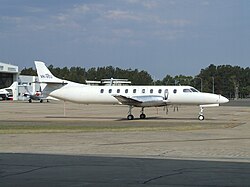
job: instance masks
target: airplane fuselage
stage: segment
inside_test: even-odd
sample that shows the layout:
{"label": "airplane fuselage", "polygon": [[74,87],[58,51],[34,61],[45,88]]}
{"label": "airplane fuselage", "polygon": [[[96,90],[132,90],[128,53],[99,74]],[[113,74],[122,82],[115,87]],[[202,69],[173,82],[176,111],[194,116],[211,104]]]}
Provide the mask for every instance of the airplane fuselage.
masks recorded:
{"label": "airplane fuselage", "polygon": [[[163,106],[169,104],[178,104],[191,105],[198,104],[196,105],[207,104],[218,104],[224,101],[224,97],[216,94],[207,93],[199,92],[193,88],[189,86],[91,86],[79,84],[71,86],[70,85],[66,85],[49,93],[49,95],[58,99],[79,103],[86,104],[120,104],[120,102],[113,96],[120,95],[130,98],[135,98],[139,99],[144,97],[145,98],[154,98],[154,101],[150,100],[152,102],[145,102],[144,106],[148,107],[153,106]],[[44,92],[47,90],[45,88]],[[143,106],[142,104],[138,106]]]}

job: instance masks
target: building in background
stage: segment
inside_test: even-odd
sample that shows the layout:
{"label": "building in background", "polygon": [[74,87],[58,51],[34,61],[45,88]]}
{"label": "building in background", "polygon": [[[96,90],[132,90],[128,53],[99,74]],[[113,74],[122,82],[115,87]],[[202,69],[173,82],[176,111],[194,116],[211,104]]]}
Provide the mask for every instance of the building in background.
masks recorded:
{"label": "building in background", "polygon": [[41,92],[41,88],[38,79],[38,78],[39,77],[35,76],[19,75],[18,78],[18,100],[25,100],[29,99],[24,96],[24,95],[28,93],[35,94],[37,92]]}
{"label": "building in background", "polygon": [[[8,88],[9,87],[15,82],[18,80],[18,66],[13,65],[0,62],[0,89],[4,88]],[[13,100],[17,100],[18,98],[18,90],[17,86],[13,86],[11,90],[12,93],[10,93],[11,97],[13,97]],[[16,83],[15,85],[17,85]]]}
{"label": "building in background", "polygon": [[38,82],[38,78],[37,76],[33,76],[19,75],[18,68],[18,66],[13,65],[0,62],[0,89],[8,88],[7,89],[9,93],[8,96],[11,97],[11,100],[27,100],[27,98],[23,95],[29,91],[30,93],[34,93],[38,91],[41,91],[40,85]]}
{"label": "building in background", "polygon": [[112,86],[118,86],[127,85],[131,85],[131,81],[130,81],[127,79],[119,79],[112,78],[108,79],[101,79],[101,81],[98,81],[86,80],[86,84],[89,85],[97,85]]}

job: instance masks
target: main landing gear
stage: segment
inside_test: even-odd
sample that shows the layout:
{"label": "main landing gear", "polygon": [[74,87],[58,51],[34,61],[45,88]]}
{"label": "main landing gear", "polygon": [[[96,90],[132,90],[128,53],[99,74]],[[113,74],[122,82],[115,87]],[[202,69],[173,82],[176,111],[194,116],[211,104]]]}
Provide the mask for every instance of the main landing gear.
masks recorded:
{"label": "main landing gear", "polygon": [[[129,106],[129,110],[127,118],[129,120],[133,120],[134,118],[134,116],[132,114],[132,110],[133,106]],[[146,117],[146,115],[144,113],[144,107],[142,107],[140,117],[140,119],[145,119]]]}
{"label": "main landing gear", "polygon": [[142,107],[140,117],[140,119],[145,119],[146,117],[146,115],[144,113],[144,107]]}
{"label": "main landing gear", "polygon": [[200,106],[200,110],[198,118],[200,121],[204,120],[205,118],[203,114],[203,107]]}
{"label": "main landing gear", "polygon": [[[133,106],[129,106],[129,109],[127,119],[129,120],[133,120],[134,118],[134,116],[132,114],[132,110]],[[203,121],[205,118],[203,114],[203,108],[204,107],[200,106],[200,110],[198,118],[200,121]],[[146,117],[146,115],[144,113],[144,107],[142,107],[141,110],[140,119],[145,119]]]}
{"label": "main landing gear", "polygon": [[132,110],[133,106],[129,106],[129,110],[127,118],[129,120],[133,120],[134,118],[134,116],[132,114]]}

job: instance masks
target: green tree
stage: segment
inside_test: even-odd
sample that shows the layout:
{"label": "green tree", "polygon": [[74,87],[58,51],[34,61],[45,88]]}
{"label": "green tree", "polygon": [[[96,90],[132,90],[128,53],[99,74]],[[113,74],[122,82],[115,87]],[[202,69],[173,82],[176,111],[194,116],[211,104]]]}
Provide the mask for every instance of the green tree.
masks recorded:
{"label": "green tree", "polygon": [[33,68],[27,68],[25,67],[21,72],[20,74],[23,75],[38,76],[37,75],[36,69],[35,71]]}

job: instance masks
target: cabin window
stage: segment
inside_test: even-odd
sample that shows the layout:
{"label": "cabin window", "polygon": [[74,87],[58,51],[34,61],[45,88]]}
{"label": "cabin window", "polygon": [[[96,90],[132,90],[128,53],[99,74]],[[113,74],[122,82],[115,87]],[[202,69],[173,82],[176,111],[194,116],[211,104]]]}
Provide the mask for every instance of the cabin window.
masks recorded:
{"label": "cabin window", "polygon": [[153,89],[150,89],[150,93],[152,94],[153,93]]}
{"label": "cabin window", "polygon": [[197,92],[199,91],[193,88],[189,88],[193,91],[191,92]]}
{"label": "cabin window", "polygon": [[162,93],[162,89],[159,89],[158,92],[159,94]]}
{"label": "cabin window", "polygon": [[189,89],[183,89],[183,92],[188,93],[186,92],[191,92],[191,90]]}
{"label": "cabin window", "polygon": [[104,89],[102,89],[101,88],[100,93],[104,93]]}
{"label": "cabin window", "polygon": [[128,93],[128,89],[125,89],[125,93]]}
{"label": "cabin window", "polygon": [[120,89],[117,89],[117,93],[120,93]]}
{"label": "cabin window", "polygon": [[109,89],[109,93],[112,93],[112,89]]}
{"label": "cabin window", "polygon": [[177,93],[177,89],[174,89],[173,92],[175,95]]}
{"label": "cabin window", "polygon": [[142,93],[145,93],[145,89],[142,89]]}
{"label": "cabin window", "polygon": [[133,89],[133,93],[136,93],[136,89]]}

